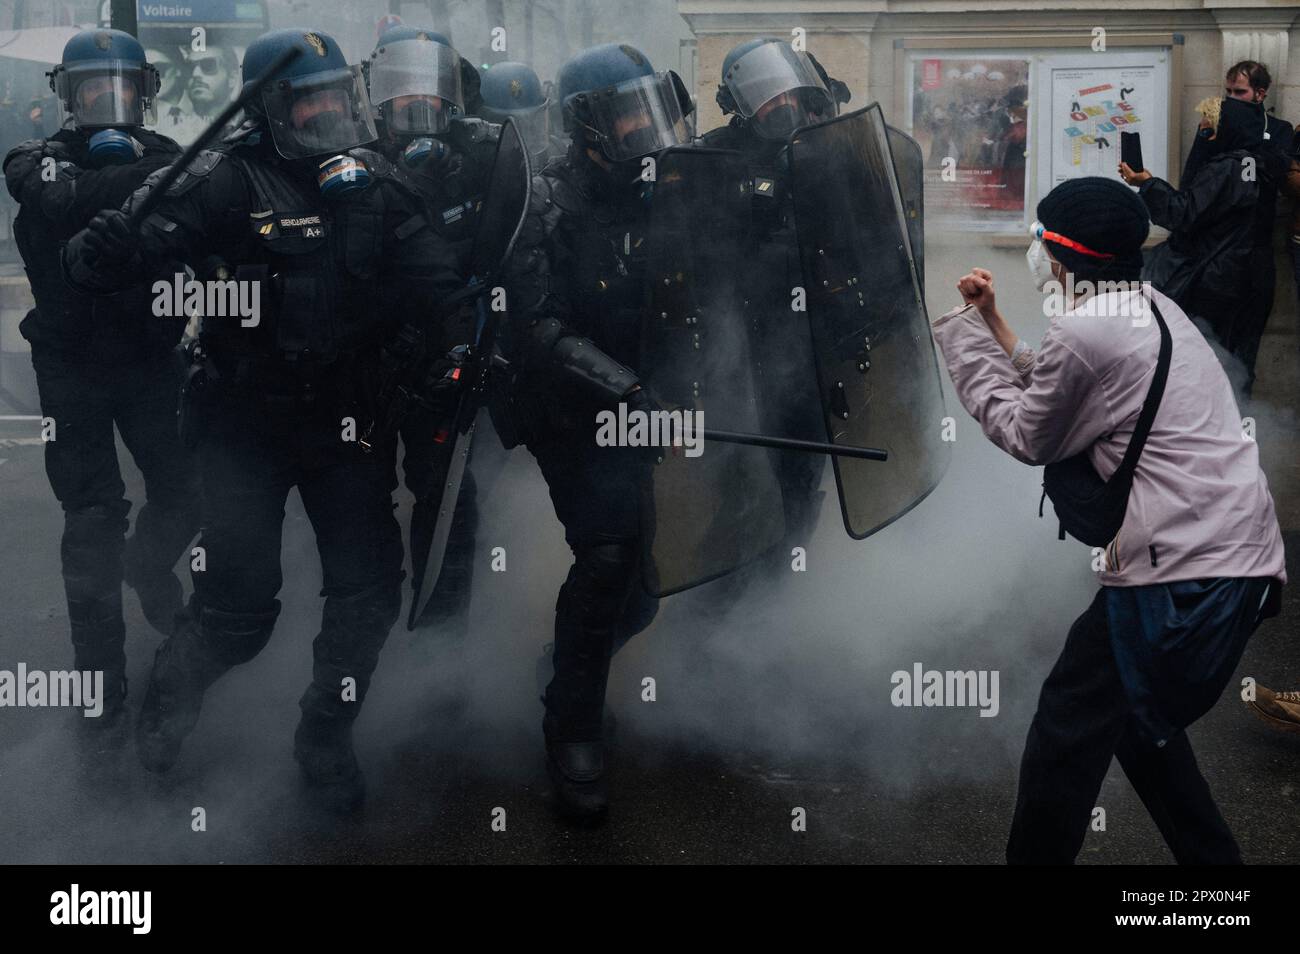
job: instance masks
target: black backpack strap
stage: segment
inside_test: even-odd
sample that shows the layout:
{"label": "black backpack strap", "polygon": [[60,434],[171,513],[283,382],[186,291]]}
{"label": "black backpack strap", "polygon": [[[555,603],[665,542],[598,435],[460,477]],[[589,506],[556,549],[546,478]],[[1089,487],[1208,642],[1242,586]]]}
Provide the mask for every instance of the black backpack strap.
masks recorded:
{"label": "black backpack strap", "polygon": [[1163,396],[1171,363],[1172,337],[1156,303],[1152,299],[1148,299],[1161,333],[1161,342],[1154,376],[1145,399],[1130,442],[1120,465],[1111,479],[1131,480]]}

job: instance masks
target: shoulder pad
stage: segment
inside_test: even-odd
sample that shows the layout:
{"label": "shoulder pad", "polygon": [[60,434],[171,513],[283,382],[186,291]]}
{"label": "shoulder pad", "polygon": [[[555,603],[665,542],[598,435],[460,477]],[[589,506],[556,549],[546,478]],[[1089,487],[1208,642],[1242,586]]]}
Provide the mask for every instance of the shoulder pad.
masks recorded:
{"label": "shoulder pad", "polygon": [[533,190],[534,202],[541,198],[545,205],[553,205],[561,211],[572,214],[581,212],[584,206],[582,194],[576,186],[563,172],[563,162],[549,163],[542,173],[535,176],[533,182]]}
{"label": "shoulder pad", "polygon": [[175,140],[147,129],[136,130],[136,139],[147,148],[155,149],[161,152],[173,152],[179,156],[183,150]]}
{"label": "shoulder pad", "polygon": [[731,126],[723,126],[709,131],[700,136],[698,141],[702,146],[710,148],[734,148],[735,134]]}
{"label": "shoulder pad", "polygon": [[[124,211],[130,214],[141,200],[155,188],[169,167],[161,167],[150,173],[128,199]],[[181,176],[168,190],[167,195],[179,194],[177,187],[181,181],[188,178],[183,172]],[[188,177],[191,183],[201,181],[201,177]]]}
{"label": "shoulder pad", "polygon": [[365,147],[356,147],[347,151],[349,155],[361,161],[372,174],[381,177],[393,177],[395,173],[395,164],[378,151]]}
{"label": "shoulder pad", "polygon": [[544,243],[556,229],[565,211],[555,200],[556,181],[540,176],[533,176],[530,202],[517,244],[520,249],[537,247]]}
{"label": "shoulder pad", "polygon": [[[199,153],[172,184],[167,191],[167,195],[180,195],[192,188],[206,177],[225,157],[225,153],[214,150],[204,150]],[[145,185],[151,189],[164,170],[158,170],[145,179]]]}
{"label": "shoulder pad", "polygon": [[39,139],[29,139],[10,149],[3,160],[3,168],[7,169],[11,161],[21,158],[34,162],[41,158],[44,152],[45,140]]}

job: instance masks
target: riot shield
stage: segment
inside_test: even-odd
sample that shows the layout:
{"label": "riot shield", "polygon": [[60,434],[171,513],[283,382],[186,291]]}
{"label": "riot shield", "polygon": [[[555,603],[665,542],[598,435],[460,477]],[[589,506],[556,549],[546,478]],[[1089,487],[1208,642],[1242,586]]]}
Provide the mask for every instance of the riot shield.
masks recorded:
{"label": "riot shield", "polygon": [[939,368],[916,272],[909,254],[908,221],[880,108],[874,105],[795,132],[790,141],[792,196],[819,387],[829,440],[835,444],[881,447],[889,452],[888,462],[872,462],[836,457],[834,467],[845,528],[857,540],[872,534],[914,506],[936,486],[946,467],[949,449],[940,436],[944,413]]}
{"label": "riot shield", "polygon": [[891,126],[887,126],[888,139],[907,224],[907,236],[922,295],[925,287],[924,254],[923,153],[919,144],[912,137]]}
{"label": "riot shield", "polygon": [[469,336],[472,343],[463,371],[463,388],[450,418],[436,429],[443,443],[435,455],[426,495],[417,500],[410,528],[413,597],[407,621],[408,629],[413,629],[431,601],[441,596],[436,588],[450,536],[454,514],[474,434],[474,421],[479,407],[486,403],[499,314],[485,306],[484,299],[512,252],[526,216],[531,193],[531,171],[527,148],[512,120],[507,120],[502,127],[472,249],[469,288],[453,297],[473,302],[474,326]]}
{"label": "riot shield", "polygon": [[[672,148],[658,157],[650,218],[646,305],[641,340],[640,377],[665,409],[702,412],[709,428],[752,432],[760,429],[752,349],[742,301],[741,268],[748,234],[750,194],[745,160],[739,153],[701,148]],[[728,573],[778,544],[785,530],[780,490],[769,449],[708,441],[697,456],[687,456],[687,448],[662,449],[641,494],[642,582],[652,596],[668,595]]]}
{"label": "riot shield", "polygon": [[531,188],[531,169],[526,145],[513,121],[508,120],[502,124],[493,165],[485,190],[471,257],[473,276],[482,282],[498,274],[512,250],[524,222]]}

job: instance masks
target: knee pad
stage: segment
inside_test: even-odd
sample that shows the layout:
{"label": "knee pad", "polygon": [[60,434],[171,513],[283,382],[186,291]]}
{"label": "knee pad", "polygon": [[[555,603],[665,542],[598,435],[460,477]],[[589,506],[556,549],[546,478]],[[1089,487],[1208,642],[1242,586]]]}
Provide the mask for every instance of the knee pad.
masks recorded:
{"label": "knee pad", "polygon": [[612,620],[621,614],[636,580],[637,550],[631,541],[617,541],[577,548],[575,563],[561,591],[561,602],[568,601],[584,616],[594,615]]}
{"label": "knee pad", "polygon": [[400,579],[375,584],[348,595],[328,597],[325,602],[321,632],[314,645],[328,657],[350,657],[357,652],[364,652],[372,647],[376,657],[399,615],[402,600]]}
{"label": "knee pad", "polygon": [[649,595],[640,586],[633,586],[619,629],[619,638],[624,642],[648,628],[656,617],[659,606],[659,600]]}
{"label": "knee pad", "polygon": [[254,658],[267,644],[280,611],[280,602],[276,599],[272,609],[261,612],[230,612],[203,605],[194,600],[191,605],[191,613],[196,615],[206,652],[214,659],[227,666],[242,664]]}

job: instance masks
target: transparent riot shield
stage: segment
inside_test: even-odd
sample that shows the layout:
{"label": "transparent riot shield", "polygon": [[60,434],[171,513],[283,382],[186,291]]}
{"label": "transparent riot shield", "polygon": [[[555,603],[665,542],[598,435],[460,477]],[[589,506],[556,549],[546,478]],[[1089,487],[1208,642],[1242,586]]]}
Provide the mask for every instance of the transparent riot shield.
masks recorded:
{"label": "transparent riot shield", "polygon": [[923,151],[916,140],[890,125],[887,129],[889,143],[907,224],[907,234],[920,288],[923,296],[925,287],[924,256]]}
{"label": "transparent riot shield", "polygon": [[[751,432],[761,429],[755,382],[756,367],[742,301],[741,266],[748,244],[750,188],[745,161],[738,153],[700,148],[673,148],[658,156],[651,213],[646,296],[639,375],[666,411],[701,413],[709,428]],[[649,594],[668,595],[726,574],[778,544],[784,532],[783,504],[770,450],[758,447],[699,441],[697,457],[689,446],[661,450],[642,492],[641,510],[643,582]]]}
{"label": "transparent riot shield", "polygon": [[849,535],[860,540],[890,523],[925,497],[943,476],[949,449],[940,437],[944,412],[939,369],[908,237],[908,220],[880,107],[874,105],[795,132],[790,141],[792,197],[819,388],[829,441],[835,444],[880,447],[889,453],[886,463],[836,457],[834,467],[843,517]]}

